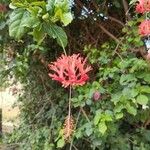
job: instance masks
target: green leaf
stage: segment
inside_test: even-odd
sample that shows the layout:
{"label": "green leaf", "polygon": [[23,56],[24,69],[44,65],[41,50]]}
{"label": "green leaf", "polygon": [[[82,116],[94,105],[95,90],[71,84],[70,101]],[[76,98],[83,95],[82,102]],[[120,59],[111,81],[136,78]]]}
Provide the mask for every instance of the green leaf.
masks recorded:
{"label": "green leaf", "polygon": [[123,117],[123,113],[118,113],[116,114],[115,115],[116,120],[117,119],[121,119]]}
{"label": "green leaf", "polygon": [[87,135],[88,136],[89,136],[93,133],[93,129],[91,123],[87,123],[86,126],[86,130],[85,131]]}
{"label": "green leaf", "polygon": [[150,83],[149,73],[143,73],[142,76],[143,74],[143,78],[146,82]]}
{"label": "green leaf", "polygon": [[141,86],[140,88],[140,92],[143,93],[150,93],[150,87],[148,86]]}
{"label": "green leaf", "polygon": [[23,3],[17,2],[16,3],[12,2],[11,5],[15,7],[25,8],[27,6]]}
{"label": "green leaf", "polygon": [[126,105],[126,108],[127,112],[135,116],[137,114],[137,110],[136,107],[131,106],[129,103]]}
{"label": "green leaf", "polygon": [[73,19],[71,12],[67,12],[69,13],[64,13],[61,18],[62,23],[63,21],[64,26],[67,26],[70,22],[71,24],[71,22]]}
{"label": "green leaf", "polygon": [[148,102],[148,97],[144,95],[139,95],[136,100],[137,100],[137,103],[141,105],[146,105]]}
{"label": "green leaf", "polygon": [[122,94],[123,93],[120,92],[116,93],[112,95],[112,99],[111,100],[114,104],[115,105],[120,101]]}
{"label": "green leaf", "polygon": [[119,104],[115,106],[114,111],[115,113],[119,113],[125,108],[123,104]]}
{"label": "green leaf", "polygon": [[137,96],[139,92],[138,91],[137,89],[133,89],[129,92],[131,92],[131,95],[133,98]]}
{"label": "green leaf", "polygon": [[137,81],[137,80],[133,74],[127,74],[125,75],[124,73],[122,76],[121,74],[120,83],[122,85],[126,85],[130,83],[131,82]]}
{"label": "green leaf", "polygon": [[56,10],[55,8],[55,14],[53,18],[53,19],[55,22],[59,20],[61,20],[63,14],[63,10],[61,8],[57,8]]}
{"label": "green leaf", "polygon": [[113,117],[112,119],[113,115],[112,114],[114,113],[108,110],[107,111],[106,109],[105,114],[104,113],[101,119],[103,121],[113,121]]}
{"label": "green leaf", "polygon": [[99,122],[102,116],[101,114],[101,110],[97,110],[96,113],[95,117],[94,118],[94,125],[97,125]]}
{"label": "green leaf", "polygon": [[33,6],[30,6],[26,8],[29,13],[30,11],[30,13],[33,17],[37,17],[38,19],[39,14],[40,16],[43,10],[41,7],[37,6],[31,7]]}
{"label": "green leaf", "polygon": [[131,0],[129,4],[130,5],[137,2],[137,0]]}
{"label": "green leaf", "polygon": [[30,19],[29,13],[23,9],[17,9],[13,11],[10,16],[9,31],[10,36],[16,38],[14,39],[19,39],[26,33],[27,29],[26,27],[28,26],[28,23],[27,23]]}
{"label": "green leaf", "polygon": [[29,28],[34,28],[40,25],[40,20],[36,17],[35,16],[31,16],[30,19],[29,17],[27,21],[26,19],[26,25],[25,26]]}
{"label": "green leaf", "polygon": [[54,6],[55,0],[48,0],[48,2],[46,6],[46,10],[50,12],[52,14],[54,10]]}
{"label": "green leaf", "polygon": [[75,130],[77,131],[74,133],[74,136],[78,139],[82,137],[83,135],[82,131],[82,127]]}
{"label": "green leaf", "polygon": [[60,27],[56,25],[50,25],[46,24],[45,29],[50,37],[54,38],[55,39],[56,38],[58,44],[64,48],[67,46],[67,41],[68,43],[67,38],[67,36],[63,29]]}
{"label": "green leaf", "polygon": [[101,115],[100,114],[96,114],[96,116],[94,118],[94,125],[97,125],[99,122],[101,118]]}
{"label": "green leaf", "polygon": [[105,122],[100,122],[98,127],[99,127],[100,134],[101,132],[103,136],[105,132],[106,132],[107,128],[107,127]]}
{"label": "green leaf", "polygon": [[45,7],[46,3],[45,1],[34,1],[36,2],[31,2],[30,5],[35,6]]}
{"label": "green leaf", "polygon": [[44,31],[42,27],[41,25],[41,27],[39,26],[33,29],[33,36],[34,40],[38,42],[39,46],[43,40],[44,40],[45,36],[46,33]]}
{"label": "green leaf", "polygon": [[64,138],[62,138],[58,140],[57,143],[57,148],[62,148],[65,144]]}

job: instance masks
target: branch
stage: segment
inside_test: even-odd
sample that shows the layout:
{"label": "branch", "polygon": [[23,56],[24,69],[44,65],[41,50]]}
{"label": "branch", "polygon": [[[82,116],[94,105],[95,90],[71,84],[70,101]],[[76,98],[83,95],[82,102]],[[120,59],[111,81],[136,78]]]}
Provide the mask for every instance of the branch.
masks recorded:
{"label": "branch", "polygon": [[84,107],[80,107],[81,111],[89,123],[90,123],[90,121],[86,113],[83,108]]}
{"label": "branch", "polygon": [[[120,43],[120,41],[111,33],[105,28],[103,26],[96,22],[97,26],[102,29],[104,33],[105,33],[114,40],[118,43]],[[81,7],[84,5],[78,0],[76,0],[77,4]],[[117,20],[116,19],[113,18],[113,20]],[[119,21],[117,21],[117,22],[118,22]]]}
{"label": "branch", "polygon": [[122,62],[123,60],[122,56],[117,52],[117,51],[120,45],[121,43],[122,45],[122,40],[124,39],[121,39],[119,43],[117,45],[114,51],[114,54],[117,54],[121,60]]}
{"label": "branch", "polygon": [[105,33],[114,40],[117,42],[115,43],[120,43],[120,41],[111,33],[105,28],[103,26],[96,22],[97,26],[102,29],[104,33]]}
{"label": "branch", "polygon": [[124,23],[117,19],[113,17],[109,16],[108,15],[108,19],[109,19],[120,24],[120,25],[124,27],[126,25]]}
{"label": "branch", "polygon": [[92,3],[96,10],[97,11],[99,11],[100,8],[98,6],[95,1],[96,0],[92,0],[91,3]]}
{"label": "branch", "polygon": [[122,0],[123,5],[125,13],[125,15],[127,18],[127,20],[131,20],[131,17],[129,13],[128,12],[129,9],[128,4],[126,0]]}

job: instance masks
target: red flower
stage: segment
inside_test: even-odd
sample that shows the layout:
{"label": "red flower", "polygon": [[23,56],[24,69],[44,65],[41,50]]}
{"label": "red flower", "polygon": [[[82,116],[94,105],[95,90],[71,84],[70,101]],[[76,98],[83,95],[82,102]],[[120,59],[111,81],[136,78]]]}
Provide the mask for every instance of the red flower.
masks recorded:
{"label": "red flower", "polygon": [[67,56],[63,55],[56,60],[56,62],[52,62],[52,63],[48,65],[50,70],[53,70],[54,72],[53,74],[49,73],[49,76],[53,79],[51,80],[56,80],[60,82],[65,87],[69,86],[84,85],[85,83],[89,78],[87,74],[92,68],[91,67],[86,65],[86,59],[82,59],[84,58],[80,57],[80,54],[74,54],[71,56]]}
{"label": "red flower", "polygon": [[136,6],[136,12],[141,13],[143,13],[150,12],[150,0],[141,0],[137,1],[139,2]]}
{"label": "red flower", "polygon": [[136,7],[136,12],[139,13],[144,13],[145,11],[143,5],[139,4],[137,4]]}
{"label": "red flower", "polygon": [[142,36],[146,36],[150,35],[150,20],[146,20],[142,22],[139,27],[139,34]]}

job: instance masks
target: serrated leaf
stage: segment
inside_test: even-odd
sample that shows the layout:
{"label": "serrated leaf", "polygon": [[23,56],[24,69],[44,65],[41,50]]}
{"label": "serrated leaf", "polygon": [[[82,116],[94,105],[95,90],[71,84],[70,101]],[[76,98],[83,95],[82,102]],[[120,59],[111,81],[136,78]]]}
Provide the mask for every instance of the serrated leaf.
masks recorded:
{"label": "serrated leaf", "polygon": [[89,136],[93,133],[93,128],[91,127],[92,128],[87,128],[85,131],[88,137]]}
{"label": "serrated leaf", "polygon": [[106,121],[113,121],[113,120],[112,116],[113,118],[112,114],[114,114],[110,111],[106,110],[105,113],[104,115],[103,113],[103,116],[101,120]]}
{"label": "serrated leaf", "polygon": [[34,28],[38,26],[39,26],[40,22],[40,20],[36,17],[33,16],[29,18],[26,20],[26,22],[25,26],[29,28]]}
{"label": "serrated leaf", "polygon": [[116,119],[121,119],[123,117],[123,113],[119,113],[115,114]]}
{"label": "serrated leaf", "polygon": [[120,83],[122,85],[126,85],[130,83],[130,82],[134,82],[137,81],[137,80],[133,74],[127,74],[125,75],[124,73],[122,76],[121,74]]}
{"label": "serrated leaf", "polygon": [[67,26],[70,22],[71,24],[71,22],[73,19],[72,15],[69,11],[68,13],[64,13],[61,18],[62,23],[63,21],[64,26]]}
{"label": "serrated leaf", "polygon": [[79,128],[78,128],[74,134],[74,136],[78,139],[82,137],[83,135],[81,130],[83,129]]}
{"label": "serrated leaf", "polygon": [[144,80],[149,83],[150,83],[149,73],[143,73],[142,75]]}
{"label": "serrated leaf", "polygon": [[137,100],[137,103],[141,105],[147,105],[148,101],[148,97],[144,95],[139,95],[136,100]]}
{"label": "serrated leaf", "polygon": [[127,112],[135,116],[137,113],[137,109],[136,108],[132,106],[128,103],[126,107]]}
{"label": "serrated leaf", "polygon": [[67,38],[67,36],[64,30],[60,27],[56,25],[46,25],[45,27],[47,28],[45,28],[49,36],[57,40],[57,43],[64,48],[67,46],[67,41],[68,43]]}
{"label": "serrated leaf", "polygon": [[45,37],[45,33],[41,25],[41,27],[37,26],[39,27],[34,28],[33,31],[33,36],[34,40],[38,42],[39,45],[42,41],[43,41]]}
{"label": "serrated leaf", "polygon": [[101,118],[101,115],[100,114],[96,114],[96,116],[94,118],[94,125],[97,125],[99,122]]}
{"label": "serrated leaf", "polygon": [[150,87],[148,86],[141,86],[140,89],[141,92],[146,93],[150,93]]}
{"label": "serrated leaf", "polygon": [[137,89],[132,89],[131,91],[131,95],[132,97],[136,97],[138,94],[139,93]]}
{"label": "serrated leaf", "polygon": [[21,39],[22,36],[26,33],[27,29],[26,27],[28,26],[28,23],[27,23],[30,18],[29,13],[23,9],[17,9],[15,10],[11,13],[9,23],[10,21],[9,26],[9,32],[10,36],[15,38],[16,39]]}
{"label": "serrated leaf", "polygon": [[106,133],[107,127],[105,122],[100,122],[98,126],[99,128],[100,133],[103,135],[104,135],[105,131]]}
{"label": "serrated leaf", "polygon": [[122,95],[122,94],[123,93],[119,92],[114,94],[113,93],[111,101],[116,105],[120,100]]}
{"label": "serrated leaf", "polygon": [[51,12],[49,13],[51,13],[55,10],[54,9],[55,0],[48,0],[48,2],[46,6],[46,10]]}
{"label": "serrated leaf", "polygon": [[62,138],[58,140],[57,143],[57,148],[61,148],[65,145],[65,141],[64,138]]}
{"label": "serrated leaf", "polygon": [[117,107],[114,108],[114,112],[116,113],[120,113],[125,107],[123,104],[119,104],[115,106]]}

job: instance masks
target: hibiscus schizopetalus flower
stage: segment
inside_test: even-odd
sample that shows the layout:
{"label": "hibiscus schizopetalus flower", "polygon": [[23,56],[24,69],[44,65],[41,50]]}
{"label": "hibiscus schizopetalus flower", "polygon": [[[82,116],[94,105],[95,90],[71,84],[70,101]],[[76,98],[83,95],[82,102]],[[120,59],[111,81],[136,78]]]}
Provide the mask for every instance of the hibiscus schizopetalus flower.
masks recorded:
{"label": "hibiscus schizopetalus flower", "polygon": [[60,57],[54,62],[48,65],[50,70],[54,71],[54,73],[49,73],[49,75],[52,79],[60,82],[61,84],[62,82],[63,87],[74,86],[80,85],[84,85],[89,78],[87,74],[92,68],[86,64],[87,62],[87,60],[82,58],[80,55],[81,54],[72,54],[74,55],[70,56],[63,55]]}
{"label": "hibiscus schizopetalus flower", "polygon": [[136,6],[136,12],[141,13],[143,13],[150,12],[150,0],[138,0],[138,2]]}
{"label": "hibiscus schizopetalus flower", "polygon": [[149,36],[150,34],[150,20],[146,20],[142,22],[141,23],[139,27],[139,34],[142,36]]}

